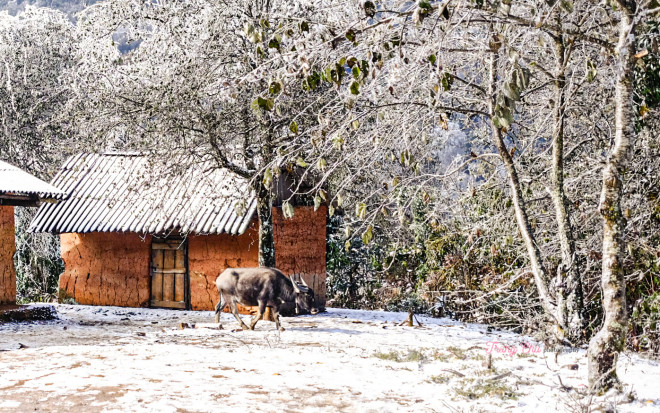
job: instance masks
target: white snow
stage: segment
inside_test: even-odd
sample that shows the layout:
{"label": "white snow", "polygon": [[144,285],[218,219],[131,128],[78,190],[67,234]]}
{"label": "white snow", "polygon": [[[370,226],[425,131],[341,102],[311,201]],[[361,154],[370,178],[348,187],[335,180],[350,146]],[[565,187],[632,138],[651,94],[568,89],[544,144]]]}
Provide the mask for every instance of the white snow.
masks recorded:
{"label": "white snow", "polygon": [[[213,313],[126,308],[56,305],[61,320],[0,325],[0,412],[44,411],[55,412],[172,412],[343,411],[347,412],[432,411],[573,411],[582,404],[594,409],[642,412],[660,412],[660,362],[626,354],[619,360],[619,371],[628,391],[634,390],[635,400],[613,394],[593,399],[581,396],[587,383],[586,358],[584,350],[556,355],[529,338],[507,332],[487,331],[487,326],[420,317],[422,327],[398,326],[408,314],[336,309],[314,316],[283,318],[284,332],[276,332],[272,322],[260,321],[255,331],[233,331],[238,325],[229,313],[221,316],[222,329],[179,329],[179,323],[213,323]],[[487,369],[488,349],[492,352],[492,369]]]}

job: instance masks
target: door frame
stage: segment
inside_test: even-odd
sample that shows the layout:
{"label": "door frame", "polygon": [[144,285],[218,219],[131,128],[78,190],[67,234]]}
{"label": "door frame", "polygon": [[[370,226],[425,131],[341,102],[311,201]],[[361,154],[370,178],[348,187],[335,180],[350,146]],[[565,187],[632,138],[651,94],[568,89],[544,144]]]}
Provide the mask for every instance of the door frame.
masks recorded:
{"label": "door frame", "polygon": [[[152,236],[149,251],[150,251],[149,268],[149,308],[155,308],[175,310],[191,310],[190,283],[189,267],[188,248],[189,246],[187,237],[179,236],[168,236],[162,237],[156,236]],[[156,306],[152,305],[152,285],[154,273],[154,269],[152,264],[153,256],[153,243],[165,243],[168,242],[179,242],[183,244],[184,266],[185,270],[184,277],[184,308],[164,307]]]}

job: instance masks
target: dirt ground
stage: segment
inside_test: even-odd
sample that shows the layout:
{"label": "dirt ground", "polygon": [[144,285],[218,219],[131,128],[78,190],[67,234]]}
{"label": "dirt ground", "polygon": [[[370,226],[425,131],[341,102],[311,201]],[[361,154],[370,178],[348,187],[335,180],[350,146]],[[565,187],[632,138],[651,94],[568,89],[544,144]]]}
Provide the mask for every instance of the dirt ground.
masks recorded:
{"label": "dirt ground", "polygon": [[[332,309],[319,315],[283,319],[284,332],[275,331],[273,322],[260,321],[255,331],[236,331],[237,323],[229,313],[221,316],[222,329],[213,329],[213,313],[124,308],[57,305],[58,320],[0,325],[0,412],[188,412],[335,411],[340,412],[439,411],[568,411],[581,402],[604,408],[616,405],[624,411],[660,411],[660,396],[638,384],[633,402],[617,396],[596,400],[581,398],[579,390],[586,381],[585,355],[577,352],[559,356],[556,363],[554,354],[504,354],[486,351],[493,342],[521,347],[522,337],[506,332],[488,331],[485,326],[469,325],[449,320],[420,318],[422,326],[399,326],[406,314]],[[623,375],[660,379],[659,363],[630,357],[622,367]],[[193,328],[180,329],[182,322]]]}

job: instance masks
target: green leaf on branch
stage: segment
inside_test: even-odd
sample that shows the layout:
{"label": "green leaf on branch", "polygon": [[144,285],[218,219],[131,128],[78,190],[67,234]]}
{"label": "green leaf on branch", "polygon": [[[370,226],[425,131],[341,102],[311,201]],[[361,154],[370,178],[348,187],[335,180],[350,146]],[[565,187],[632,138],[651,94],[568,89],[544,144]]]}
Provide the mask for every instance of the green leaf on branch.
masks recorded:
{"label": "green leaf on branch", "polygon": [[454,76],[447,72],[444,72],[441,78],[441,83],[444,91],[448,91],[450,90],[454,80]]}
{"label": "green leaf on branch", "polygon": [[355,121],[352,121],[350,125],[353,130],[357,130],[358,129],[360,124],[358,120],[353,120]]}
{"label": "green leaf on branch", "polygon": [[317,211],[320,206],[321,206],[322,202],[321,198],[318,195],[314,197],[314,211]]}
{"label": "green leaf on branch", "polygon": [[269,91],[270,95],[276,95],[280,93],[282,89],[282,84],[279,82],[272,82],[269,86]]}
{"label": "green leaf on branch", "polygon": [[367,208],[365,203],[360,203],[356,205],[356,216],[360,219],[364,219],[366,218]]}
{"label": "green leaf on branch", "polygon": [[361,60],[361,62],[357,64],[360,69],[364,74],[364,76],[368,75],[369,71],[369,64],[367,60]]}
{"label": "green leaf on branch", "polygon": [[259,113],[260,111],[260,107],[258,101],[259,103],[259,98],[252,100],[250,107],[255,113]]}
{"label": "green leaf on branch", "polygon": [[269,98],[270,99],[263,99],[264,102],[263,107],[264,109],[268,111],[272,111],[274,107],[274,100]]}
{"label": "green leaf on branch", "polygon": [[298,126],[296,122],[294,121],[292,121],[289,126],[290,131],[295,134],[298,134]]}
{"label": "green leaf on branch", "polygon": [[431,54],[433,55],[428,56],[428,59],[431,64],[434,65],[436,64],[437,58],[435,54]]}
{"label": "green leaf on branch", "polygon": [[334,69],[331,69],[331,80],[339,85],[341,84],[344,73],[343,65],[337,64],[336,64]]}
{"label": "green leaf on branch", "polygon": [[280,48],[280,42],[275,38],[271,38],[268,44],[269,49],[270,48],[273,48],[279,50]]}
{"label": "green leaf on branch", "polygon": [[561,0],[560,3],[560,8],[570,14],[571,13],[573,12],[574,8],[573,2],[570,0]]}
{"label": "green leaf on branch", "polygon": [[510,129],[513,122],[513,117],[512,112],[509,108],[501,106],[497,106],[495,109],[495,116],[493,119],[493,121],[497,127],[508,129]]}
{"label": "green leaf on branch", "polygon": [[356,95],[360,94],[359,93],[359,83],[355,81],[351,84],[350,89],[351,94]]}
{"label": "green leaf on branch", "polygon": [[327,161],[323,158],[319,158],[319,159],[317,162],[317,168],[321,171],[325,171],[325,170],[327,167]]}
{"label": "green leaf on branch", "polygon": [[338,150],[341,150],[343,147],[344,142],[345,142],[341,134],[338,134],[333,137],[333,147]]}
{"label": "green leaf on branch", "polygon": [[370,243],[373,238],[373,230],[372,225],[369,225],[368,227],[362,235],[362,241],[365,245]]}
{"label": "green leaf on branch", "polygon": [[252,101],[251,105],[251,109],[257,113],[259,113],[261,110],[272,111],[274,107],[274,100],[269,98],[265,99],[261,97],[257,97],[256,99]]}
{"label": "green leaf on branch", "polygon": [[272,170],[269,168],[267,168],[264,173],[263,181],[262,182],[264,186],[264,187],[269,188],[271,187],[271,185],[273,178]]}
{"label": "green leaf on branch", "polygon": [[426,10],[428,12],[432,10],[432,7],[429,1],[425,0],[421,0],[418,4],[419,8],[422,9]]}
{"label": "green leaf on branch", "polygon": [[520,90],[516,84],[515,83],[511,83],[509,84],[505,84],[504,88],[503,86],[503,91],[504,95],[513,101],[518,101],[520,98]]}
{"label": "green leaf on branch", "polygon": [[596,77],[598,72],[596,66],[594,62],[590,60],[586,60],[586,77],[587,81],[591,83]]}
{"label": "green leaf on branch", "polygon": [[356,34],[354,30],[350,29],[346,32],[345,37],[351,42],[355,42],[356,38]]}
{"label": "green leaf on branch", "polygon": [[305,168],[305,167],[309,166],[303,159],[302,157],[298,157],[296,160],[296,164],[301,167]]}

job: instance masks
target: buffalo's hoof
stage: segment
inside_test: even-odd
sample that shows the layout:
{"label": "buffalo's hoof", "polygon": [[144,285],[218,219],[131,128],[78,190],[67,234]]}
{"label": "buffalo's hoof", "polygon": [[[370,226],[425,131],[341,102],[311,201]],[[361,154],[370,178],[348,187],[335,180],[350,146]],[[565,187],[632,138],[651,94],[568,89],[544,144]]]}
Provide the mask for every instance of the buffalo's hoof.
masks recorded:
{"label": "buffalo's hoof", "polygon": [[280,327],[279,330],[280,331],[282,332],[286,330],[282,327]]}

